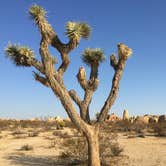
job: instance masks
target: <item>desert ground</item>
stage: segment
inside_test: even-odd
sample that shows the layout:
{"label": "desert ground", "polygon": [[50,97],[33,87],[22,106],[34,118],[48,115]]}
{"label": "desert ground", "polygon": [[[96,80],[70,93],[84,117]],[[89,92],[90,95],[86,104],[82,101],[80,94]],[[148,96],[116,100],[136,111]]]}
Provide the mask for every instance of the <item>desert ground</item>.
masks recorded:
{"label": "desert ground", "polygon": [[[1,129],[0,134],[0,166],[54,166],[83,165],[87,164],[81,164],[78,159],[72,156],[73,152],[82,154],[78,150],[80,145],[81,152],[84,147],[85,146],[81,144],[79,145],[72,141],[82,137],[80,133],[72,127],[68,126],[62,127],[58,127],[54,125],[46,126],[44,123],[44,127],[34,124],[31,126],[25,126],[28,124],[14,126],[14,128],[12,124],[5,123]],[[107,135],[110,128],[110,133],[116,133],[116,136],[110,137],[110,139],[116,140],[118,144],[123,150],[119,154],[112,156],[110,164],[108,163],[102,165],[109,166],[115,165],[119,166],[123,165],[130,166],[166,166],[166,137],[160,137],[151,132],[146,132],[143,128],[144,132],[126,131],[119,130],[113,131],[109,125],[102,131],[106,130]],[[71,146],[70,142],[73,146],[77,146],[75,151],[69,153]],[[109,146],[109,140],[107,146]],[[69,145],[70,148],[66,147]]]}

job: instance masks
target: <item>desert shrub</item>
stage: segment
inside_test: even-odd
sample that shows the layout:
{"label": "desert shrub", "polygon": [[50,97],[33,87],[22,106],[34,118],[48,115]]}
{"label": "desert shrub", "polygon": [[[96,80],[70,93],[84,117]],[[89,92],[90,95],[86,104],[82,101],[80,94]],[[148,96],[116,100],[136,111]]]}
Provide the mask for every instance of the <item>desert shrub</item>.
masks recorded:
{"label": "desert shrub", "polygon": [[117,122],[112,124],[112,130],[115,131],[120,131],[124,132],[131,131],[132,130],[132,126],[131,122],[130,122],[126,120],[121,120],[123,121],[117,121]]}
{"label": "desert shrub", "polygon": [[33,146],[31,146],[27,144],[26,144],[22,146],[21,147],[19,150],[24,151],[28,151],[33,150]]}
{"label": "desert shrub", "polygon": [[[119,145],[118,140],[118,135],[114,132],[106,130],[102,130],[104,131],[100,132],[100,138],[99,136],[100,144],[100,151],[101,165],[104,166],[110,166],[116,165],[122,160],[124,156],[121,155],[121,153],[122,153],[124,149]],[[111,162],[111,165],[110,164]]]}
{"label": "desert shrub", "polygon": [[18,128],[19,124],[19,122],[15,120],[0,120],[0,129],[3,130],[10,130],[11,129]]}
{"label": "desert shrub", "polygon": [[27,133],[19,129],[17,129],[10,134],[12,135],[14,139],[19,139],[26,138],[27,137]]}
{"label": "desert shrub", "polygon": [[110,149],[111,147],[112,156],[118,156],[123,152],[123,148],[121,147],[120,146],[118,143],[111,144],[111,145]]}
{"label": "desert shrub", "polygon": [[[121,152],[123,152],[123,148],[119,145],[117,140],[118,136],[116,133],[111,133],[111,131],[109,132],[103,129],[102,129],[100,133],[99,139],[100,147],[100,157],[103,164],[106,164],[108,161],[108,159],[120,156]],[[84,164],[87,162],[87,155],[88,149],[86,140],[83,136],[81,137],[67,138],[63,140],[63,146],[67,148],[65,150],[62,154],[61,157],[64,158],[71,158],[75,159],[81,163]]]}
{"label": "desert shrub", "polygon": [[68,137],[68,133],[61,130],[56,130],[58,131],[54,131],[52,134],[55,136],[57,136],[63,138],[67,138]]}
{"label": "desert shrub", "polygon": [[62,130],[66,125],[64,121],[57,121],[56,128],[58,130]]}
{"label": "desert shrub", "polygon": [[144,123],[138,122],[140,123],[130,123],[132,122],[125,120],[121,120],[123,121],[119,121],[113,124],[111,124],[112,130],[113,131],[127,132],[131,132],[132,131],[138,133],[142,133],[143,131],[144,130],[148,128],[148,125]]}
{"label": "desert shrub", "polygon": [[121,148],[118,142],[118,135],[115,133],[109,133],[101,132],[100,135],[99,139],[100,141],[100,155],[103,161],[105,157],[110,157],[119,156],[123,150],[122,146]]}
{"label": "desert shrub", "polygon": [[147,128],[147,124],[141,123],[133,123],[131,127],[131,131],[135,131],[137,133],[142,133],[144,129],[145,130]]}
{"label": "desert shrub", "polygon": [[158,136],[166,136],[166,123],[156,123],[155,125],[154,123],[152,127],[154,131],[157,135]]}
{"label": "desert shrub", "polygon": [[14,131],[10,134],[15,135],[20,135],[25,134],[27,133],[18,129]]}
{"label": "desert shrub", "polygon": [[76,128],[73,123],[69,120],[63,120],[65,124],[65,126],[63,127],[74,128],[75,129]]}
{"label": "desert shrub", "polygon": [[83,137],[77,137],[73,138],[68,138],[64,139],[63,144],[64,147],[66,147],[66,150],[62,153],[61,157],[64,158],[72,158],[79,161],[81,163],[86,163],[88,158],[87,153],[88,148],[87,145],[86,139]]}
{"label": "desert shrub", "polygon": [[39,134],[39,132],[35,131],[34,132],[30,132],[28,133],[28,137],[37,137]]}

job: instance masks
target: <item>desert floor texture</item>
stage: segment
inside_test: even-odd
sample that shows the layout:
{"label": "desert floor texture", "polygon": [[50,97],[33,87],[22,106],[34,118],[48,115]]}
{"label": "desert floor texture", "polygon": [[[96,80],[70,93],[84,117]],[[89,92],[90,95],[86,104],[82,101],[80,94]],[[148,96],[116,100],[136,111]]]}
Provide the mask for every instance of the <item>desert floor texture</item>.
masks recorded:
{"label": "desert floor texture", "polygon": [[[70,165],[68,160],[66,158],[65,163],[58,160],[58,156],[59,156],[61,152],[65,150],[65,147],[61,147],[62,137],[53,135],[51,131],[40,132],[38,135],[33,135],[25,136],[26,132],[18,133],[13,133],[13,131],[1,131],[0,136],[0,166],[41,166],[66,165]],[[160,137],[148,136],[144,138],[142,137],[128,137],[128,135],[124,133],[118,133],[118,141],[120,145],[124,148],[123,155],[126,156],[125,161],[116,165],[139,166],[166,166],[166,137]],[[72,132],[69,127],[62,130],[67,135],[72,137]],[[20,148],[28,144],[33,149],[25,150]],[[27,132],[32,131],[26,128]]]}
{"label": "desert floor texture", "polygon": [[[73,164],[70,158],[67,157],[65,152],[67,148],[63,143],[64,139],[77,137],[79,136],[78,132],[74,129],[69,127],[65,127],[62,129],[53,129],[49,130],[40,128],[28,128],[4,129],[0,131],[0,166],[58,166],[81,165],[77,163]],[[136,135],[131,132],[117,132],[117,139],[118,143],[123,149],[121,155],[119,155],[123,157],[116,157],[117,162],[113,165],[120,166],[166,166],[166,137],[160,137],[152,135]],[[111,166],[114,164],[108,164],[105,166]],[[61,156],[61,159],[58,157]]]}

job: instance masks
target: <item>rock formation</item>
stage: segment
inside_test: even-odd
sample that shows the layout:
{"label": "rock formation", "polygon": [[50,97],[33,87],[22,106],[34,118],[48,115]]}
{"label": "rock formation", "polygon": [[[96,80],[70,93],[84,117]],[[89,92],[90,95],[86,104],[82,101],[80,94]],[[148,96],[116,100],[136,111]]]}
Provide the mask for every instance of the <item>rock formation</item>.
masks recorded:
{"label": "rock formation", "polygon": [[158,123],[164,123],[165,122],[166,124],[166,115],[161,115],[160,117],[159,115]]}
{"label": "rock formation", "polygon": [[125,109],[123,113],[123,120],[129,120],[129,114],[128,110]]}
{"label": "rock formation", "polygon": [[109,122],[116,122],[121,120],[122,119],[113,113],[110,115],[108,115],[106,121]]}

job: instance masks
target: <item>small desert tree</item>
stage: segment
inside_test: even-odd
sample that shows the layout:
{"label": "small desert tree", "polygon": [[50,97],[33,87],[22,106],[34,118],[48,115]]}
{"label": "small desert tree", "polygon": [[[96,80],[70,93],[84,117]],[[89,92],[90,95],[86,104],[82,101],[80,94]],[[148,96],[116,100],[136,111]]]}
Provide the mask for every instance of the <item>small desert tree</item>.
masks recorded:
{"label": "small desert tree", "polygon": [[[110,63],[114,70],[114,76],[112,82],[112,86],[109,94],[101,110],[95,123],[91,124],[89,113],[89,106],[91,102],[93,94],[96,90],[98,86],[99,82],[98,77],[98,69],[100,64],[105,58],[102,50],[98,48],[94,49],[89,48],[84,51],[82,55],[82,60],[89,66],[91,70],[90,74],[89,79],[87,79],[85,69],[81,66],[77,75],[77,79],[85,93],[83,99],[80,99],[75,90],[68,91],[65,86],[63,79],[63,76],[68,67],[70,63],[69,55],[70,51],[77,47],[82,37],[83,38],[88,39],[91,30],[89,25],[79,22],[68,22],[66,26],[66,34],[69,39],[69,43],[62,43],[56,33],[48,22],[46,18],[46,11],[41,7],[37,5],[33,5],[29,10],[30,15],[37,25],[41,35],[41,39],[39,52],[41,56],[41,60],[36,59],[33,51],[27,47],[13,44],[9,44],[5,51],[7,56],[18,66],[33,67],[38,71],[34,72],[34,76],[35,80],[39,82],[45,86],[52,89],[53,93],[58,97],[62,104],[69,117],[74,124],[79,130],[83,132],[87,140],[88,144],[88,166],[100,166],[99,147],[99,143],[98,139],[99,133],[99,127],[102,122],[106,119],[108,112],[113,104],[116,98],[119,88],[119,83],[128,57],[132,54],[132,50],[123,44],[122,43],[118,44],[118,56],[112,55],[110,57]],[[59,68],[55,68],[56,59],[50,54],[49,49],[50,45],[56,49],[57,49],[61,56],[62,62],[59,66]],[[79,106],[80,112],[78,113],[74,105],[73,101]]]}

